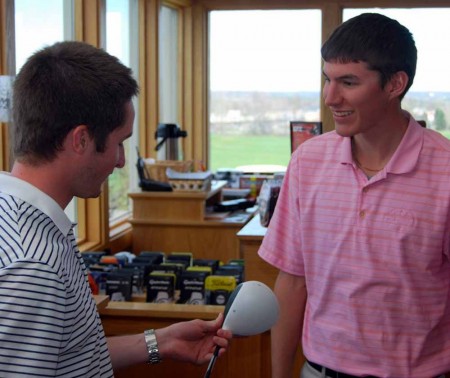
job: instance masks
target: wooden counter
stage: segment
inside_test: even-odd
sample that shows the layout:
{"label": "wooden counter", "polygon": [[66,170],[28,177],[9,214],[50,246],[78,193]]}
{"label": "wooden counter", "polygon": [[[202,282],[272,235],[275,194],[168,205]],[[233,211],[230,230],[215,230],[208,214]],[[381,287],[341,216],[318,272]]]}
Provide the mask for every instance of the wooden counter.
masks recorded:
{"label": "wooden counter", "polygon": [[109,296],[107,295],[93,295],[94,299],[96,303],[97,309],[99,311],[103,310],[108,305],[109,301]]}
{"label": "wooden counter", "polygon": [[181,191],[167,192],[135,192],[129,194],[133,204],[133,215],[130,221],[132,228],[133,252],[137,254],[146,250],[161,251],[166,253],[177,252],[192,252],[195,258],[219,259],[225,262],[231,259],[239,258],[239,242],[236,234],[248,221],[253,215],[245,212],[237,212],[229,214],[207,213],[207,209],[222,199],[222,189],[227,182],[219,181],[213,184],[212,189],[208,192],[185,192]]}
{"label": "wooden counter", "polygon": [[129,194],[133,202],[133,219],[136,219],[159,222],[164,220],[169,221],[192,221],[196,222],[205,220],[206,210],[206,206],[211,205],[220,201],[222,197],[221,190],[226,185],[226,181],[214,181],[210,191],[183,191],[161,192],[151,192],[143,191],[133,192]]}
{"label": "wooden counter", "polygon": [[[157,304],[138,302],[109,302],[108,306],[100,312],[103,326],[107,336],[122,335],[140,333],[149,328],[161,328],[177,322],[199,318],[207,320],[216,318],[219,312],[223,312],[224,306],[203,306],[171,304]],[[217,378],[229,378],[233,377],[246,378],[270,378],[270,334],[267,332],[260,335],[233,339],[227,353],[218,359],[213,370],[212,377]],[[114,372],[116,378],[139,378],[149,376],[171,378],[196,378],[203,377],[207,369],[207,365],[198,366],[190,364],[166,360],[160,364],[151,366],[144,364]]]}

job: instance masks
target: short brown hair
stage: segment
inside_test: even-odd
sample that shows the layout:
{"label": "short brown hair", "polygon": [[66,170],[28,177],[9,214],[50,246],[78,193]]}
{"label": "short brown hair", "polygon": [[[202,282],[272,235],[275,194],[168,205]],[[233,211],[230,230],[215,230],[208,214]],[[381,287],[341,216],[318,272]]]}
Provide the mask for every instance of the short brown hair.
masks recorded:
{"label": "short brown hair", "polygon": [[122,125],[125,119],[125,104],[138,94],[138,85],[129,68],[125,66],[116,58],[103,50],[82,42],[66,41],[43,48],[32,55],[23,66],[14,83],[13,96],[13,151],[16,158],[30,162],[52,161],[61,149],[64,139],[73,128],[79,125],[86,125],[96,144],[96,148],[100,153],[104,150],[107,137],[115,129]]}
{"label": "short brown hair", "polygon": [[364,61],[371,70],[377,71],[379,75],[382,88],[394,74],[402,70],[409,76],[408,84],[400,98],[402,98],[411,86],[415,76],[417,60],[417,50],[411,32],[397,21],[386,16],[376,13],[364,13],[346,21],[336,29],[322,47],[321,51],[323,60],[327,62],[339,62],[344,63]]}

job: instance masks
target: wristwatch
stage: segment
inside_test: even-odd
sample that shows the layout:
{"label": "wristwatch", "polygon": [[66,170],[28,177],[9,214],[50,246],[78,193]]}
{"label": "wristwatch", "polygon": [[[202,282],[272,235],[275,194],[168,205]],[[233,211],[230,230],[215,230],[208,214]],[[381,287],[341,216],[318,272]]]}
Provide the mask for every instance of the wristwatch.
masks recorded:
{"label": "wristwatch", "polygon": [[156,364],[160,362],[161,358],[159,352],[158,346],[154,329],[149,329],[151,330],[145,330],[144,333],[145,341],[147,346],[148,354],[148,363],[151,364]]}

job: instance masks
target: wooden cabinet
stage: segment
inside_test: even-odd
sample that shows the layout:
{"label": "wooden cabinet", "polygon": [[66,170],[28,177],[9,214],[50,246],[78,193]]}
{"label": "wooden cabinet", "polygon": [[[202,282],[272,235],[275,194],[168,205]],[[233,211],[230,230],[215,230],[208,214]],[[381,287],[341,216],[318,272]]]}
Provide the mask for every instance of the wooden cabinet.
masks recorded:
{"label": "wooden cabinet", "polygon": [[231,259],[239,258],[239,242],[236,234],[247,222],[253,215],[245,212],[234,212],[229,214],[211,213],[206,210],[222,199],[222,189],[225,185],[224,181],[213,182],[212,189],[208,192],[191,192],[187,191],[161,192],[135,192],[129,194],[133,204],[133,215],[130,221],[132,228],[133,252],[137,254],[144,250],[150,250],[166,252],[192,252],[195,258],[204,258],[219,259],[225,262]]}
{"label": "wooden cabinet", "polygon": [[[170,304],[158,304],[135,302],[109,302],[108,306],[100,312],[103,326],[107,336],[113,336],[140,333],[149,328],[160,328],[179,321],[201,318],[206,320],[215,318],[219,312],[224,312],[224,306],[205,306]],[[211,376],[215,378],[228,378],[232,377],[247,378],[270,378],[270,333],[266,332],[260,335],[233,339],[227,353],[218,359]],[[200,366],[167,360],[157,365],[150,366],[145,364],[138,365],[115,372],[115,378],[161,377],[172,378],[194,378],[203,377],[207,369],[207,365]]]}

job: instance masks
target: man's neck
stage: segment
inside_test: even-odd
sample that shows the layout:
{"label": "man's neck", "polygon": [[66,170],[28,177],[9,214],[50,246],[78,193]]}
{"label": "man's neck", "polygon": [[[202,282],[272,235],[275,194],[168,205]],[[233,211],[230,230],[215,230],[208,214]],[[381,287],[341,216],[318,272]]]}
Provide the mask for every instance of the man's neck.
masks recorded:
{"label": "man's neck", "polygon": [[394,117],[394,119],[387,119],[385,124],[377,130],[373,130],[369,133],[364,133],[358,134],[352,137],[352,154],[355,162],[368,176],[372,176],[385,167],[398,147],[408,127],[409,118],[402,112],[399,117]]}
{"label": "man's neck", "polygon": [[73,198],[65,193],[69,192],[66,190],[67,181],[60,179],[60,169],[56,166],[50,163],[44,163],[35,166],[18,161],[15,161],[11,171],[11,175],[25,181],[34,186],[52,198],[64,209]]}

